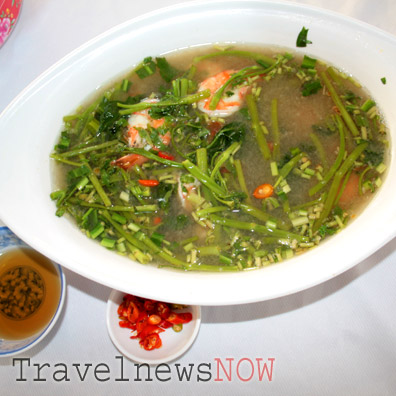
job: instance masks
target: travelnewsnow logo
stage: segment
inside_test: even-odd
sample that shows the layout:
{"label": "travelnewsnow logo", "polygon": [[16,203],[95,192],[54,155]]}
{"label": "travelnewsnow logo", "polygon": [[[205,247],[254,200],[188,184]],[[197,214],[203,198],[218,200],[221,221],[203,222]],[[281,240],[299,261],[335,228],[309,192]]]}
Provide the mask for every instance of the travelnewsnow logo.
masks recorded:
{"label": "travelnewsnow logo", "polygon": [[49,381],[60,382],[88,382],[92,381],[103,382],[111,381],[120,382],[147,382],[156,381],[165,382],[170,381],[189,382],[193,381],[198,382],[230,382],[234,381],[241,382],[272,382],[274,373],[275,358],[264,359],[260,357],[252,358],[245,357],[237,359],[232,357],[222,358],[214,358],[212,362],[192,363],[184,365],[178,363],[170,364],[161,363],[156,366],[151,366],[145,363],[133,363],[128,360],[124,360],[123,356],[115,356],[115,360],[111,364],[105,363],[77,363],[67,364],[59,362],[55,364],[34,362],[31,358],[13,358],[12,365],[16,370],[16,382],[44,382]]}

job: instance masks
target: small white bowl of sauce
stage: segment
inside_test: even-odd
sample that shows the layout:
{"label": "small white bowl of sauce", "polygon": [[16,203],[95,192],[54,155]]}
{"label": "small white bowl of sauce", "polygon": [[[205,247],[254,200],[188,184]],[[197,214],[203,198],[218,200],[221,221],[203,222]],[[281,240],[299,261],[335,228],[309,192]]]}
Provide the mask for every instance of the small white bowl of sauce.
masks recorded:
{"label": "small white bowl of sauce", "polygon": [[64,274],[60,266],[26,245],[6,227],[0,227],[0,356],[11,356],[31,348],[43,339],[50,331],[56,322],[61,312],[64,303],[66,286]]}

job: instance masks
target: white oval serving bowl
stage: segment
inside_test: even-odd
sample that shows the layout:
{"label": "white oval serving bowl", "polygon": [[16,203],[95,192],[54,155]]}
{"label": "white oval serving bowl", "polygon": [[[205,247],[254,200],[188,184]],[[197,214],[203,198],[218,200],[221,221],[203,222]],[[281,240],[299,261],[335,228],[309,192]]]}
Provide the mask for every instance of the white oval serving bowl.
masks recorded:
{"label": "white oval serving bowl", "polygon": [[198,334],[201,322],[201,308],[198,306],[189,306],[186,311],[191,312],[193,319],[187,324],[183,325],[183,329],[179,332],[174,332],[171,327],[160,334],[162,345],[160,348],[149,351],[144,350],[139,344],[139,340],[130,338],[132,331],[129,329],[120,327],[117,311],[123,299],[124,293],[117,290],[112,290],[107,303],[107,307],[106,320],[108,332],[113,343],[122,354],[133,361],[141,363],[146,363],[154,365],[172,361],[183,355],[191,346],[195,340]]}
{"label": "white oval serving bowl", "polygon": [[[162,55],[174,50],[207,43],[253,43],[283,46],[295,49],[297,35],[303,26],[309,29],[309,39],[314,43],[299,51],[342,67],[364,84],[377,102],[385,117],[393,142],[396,135],[396,38],[366,24],[335,13],[296,4],[248,0],[244,1],[217,1],[195,2],[163,9],[127,22],[101,35],[76,50],[56,64],[27,87],[5,110],[0,118],[0,184],[7,187],[7,193],[0,194],[0,218],[18,235],[30,245],[53,260],[86,277],[116,289],[149,298],[195,305],[220,305],[244,303],[270,299],[302,290],[327,280],[347,270],[377,250],[396,235],[396,207],[393,197],[392,179],[396,179],[395,144],[391,148],[391,156],[386,181],[364,212],[340,234],[326,241],[322,245],[303,255],[261,270],[238,273],[188,273],[142,265],[108,251],[86,237],[66,218],[56,218],[54,204],[49,197],[51,190],[50,153],[60,133],[63,116],[73,111],[93,93],[130,69],[145,57]],[[386,86],[379,81],[383,77],[387,78]],[[42,232],[37,232],[38,223]]]}

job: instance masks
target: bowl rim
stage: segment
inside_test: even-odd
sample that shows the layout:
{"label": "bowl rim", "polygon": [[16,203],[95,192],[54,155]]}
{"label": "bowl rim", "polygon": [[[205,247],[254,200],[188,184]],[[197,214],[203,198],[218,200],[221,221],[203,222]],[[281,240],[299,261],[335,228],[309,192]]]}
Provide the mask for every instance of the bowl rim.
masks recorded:
{"label": "bowl rim", "polygon": [[[16,111],[19,104],[37,89],[39,89],[41,83],[48,83],[62,66],[69,67],[82,55],[106,45],[106,40],[110,40],[138,23],[149,25],[160,18],[172,14],[176,11],[190,13],[204,7],[205,10],[214,8],[218,10],[226,6],[228,10],[232,10],[236,7],[263,6],[271,6],[279,12],[288,12],[291,16],[318,17],[328,17],[330,21],[337,21],[350,27],[358,28],[363,31],[367,30],[385,41],[391,42],[392,48],[396,47],[396,37],[366,23],[333,11],[325,10],[317,7],[293,3],[261,0],[218,0],[216,1],[193,1],[159,9],[122,23],[92,39],[61,59],[35,80],[8,106],[0,116],[0,127],[3,116]],[[184,290],[182,297],[179,292],[168,291],[163,299],[189,304],[214,305],[226,305],[247,303],[271,299],[300,291],[311,287],[327,280],[349,269],[379,249],[396,235],[396,230],[386,224],[381,231],[381,240],[376,239],[376,245],[365,246],[352,257],[348,256],[348,265],[338,266],[333,270],[316,277],[311,274],[308,280],[301,281],[288,288],[280,288],[274,291],[264,293],[250,292],[245,295],[236,295],[227,290],[224,296],[217,294],[211,293],[210,297],[199,295],[192,295],[189,290]],[[78,267],[76,261],[69,258],[67,262],[61,255],[53,251],[34,236],[28,234],[23,226],[13,221],[9,214],[5,212],[0,204],[0,217],[4,215],[3,219],[16,234],[29,241],[29,244],[47,256],[51,256],[53,260],[92,280],[106,285],[114,289],[124,289],[128,293],[130,285],[123,279],[120,286],[120,279],[108,274],[105,279],[100,272],[93,272],[86,268]],[[159,299],[154,290],[148,290],[141,283],[133,294],[139,294],[148,298]],[[232,274],[224,273],[220,274],[210,273],[213,279],[223,278],[229,280],[234,287],[238,284],[234,279]],[[254,279],[250,271],[238,273],[238,281],[244,278]],[[172,273],[167,275],[168,279],[174,278],[180,279],[180,274]],[[264,271],[271,276],[274,270],[268,267],[257,271]],[[203,283],[201,278],[210,279],[201,273],[196,276],[200,283]],[[292,258],[293,262],[297,260],[300,265],[302,261],[297,258]],[[289,262],[285,261],[282,266],[286,268]],[[103,256],[107,258],[107,252],[103,252]],[[210,282],[209,288],[216,285]],[[306,258],[311,252],[303,254]],[[321,244],[327,247],[327,241]],[[148,273],[152,274],[151,269],[147,269]],[[391,159],[394,163],[394,155]],[[164,274],[166,270],[161,270]]]}

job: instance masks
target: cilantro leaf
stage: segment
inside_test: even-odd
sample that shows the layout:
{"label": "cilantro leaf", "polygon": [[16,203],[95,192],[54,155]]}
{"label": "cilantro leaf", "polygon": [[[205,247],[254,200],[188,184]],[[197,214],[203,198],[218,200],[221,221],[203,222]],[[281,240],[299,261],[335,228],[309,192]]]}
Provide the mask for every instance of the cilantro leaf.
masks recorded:
{"label": "cilantro leaf", "polygon": [[307,39],[307,37],[309,29],[303,27],[299,34],[297,38],[296,45],[298,47],[306,47],[307,45],[313,43]]}
{"label": "cilantro leaf", "polygon": [[319,80],[312,80],[314,81],[309,81],[303,84],[302,87],[302,95],[306,97],[316,93],[322,88],[322,86]]}
{"label": "cilantro leaf", "polygon": [[160,57],[156,57],[156,62],[159,72],[161,76],[165,81],[169,83],[170,82],[175,78],[178,73],[177,69],[176,69],[170,65],[166,59],[167,58]]}

